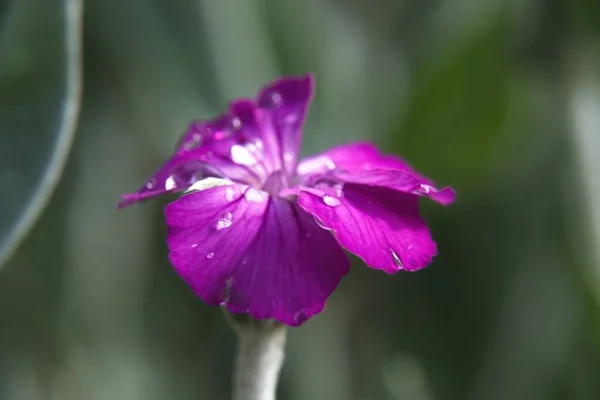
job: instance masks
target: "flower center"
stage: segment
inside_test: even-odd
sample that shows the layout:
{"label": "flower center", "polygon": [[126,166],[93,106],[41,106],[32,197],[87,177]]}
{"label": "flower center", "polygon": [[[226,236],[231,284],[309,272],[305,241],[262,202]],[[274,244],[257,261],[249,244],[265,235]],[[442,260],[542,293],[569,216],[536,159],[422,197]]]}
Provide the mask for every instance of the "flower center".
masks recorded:
{"label": "flower center", "polygon": [[276,197],[280,191],[289,187],[289,178],[287,174],[281,169],[280,169],[270,174],[260,189]]}

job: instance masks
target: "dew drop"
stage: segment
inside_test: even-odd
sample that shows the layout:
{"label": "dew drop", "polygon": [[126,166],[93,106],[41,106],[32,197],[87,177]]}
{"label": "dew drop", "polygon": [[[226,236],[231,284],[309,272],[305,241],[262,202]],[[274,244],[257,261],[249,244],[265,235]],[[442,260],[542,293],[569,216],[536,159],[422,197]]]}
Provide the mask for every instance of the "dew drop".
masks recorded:
{"label": "dew drop", "polygon": [[236,117],[233,117],[231,120],[231,124],[234,130],[240,130],[242,126],[242,122],[240,118]]}
{"label": "dew drop", "polygon": [[216,187],[223,186],[231,185],[232,183],[231,181],[224,179],[212,177],[207,177],[197,181],[187,188],[183,193],[197,192]]}
{"label": "dew drop", "polygon": [[213,135],[213,139],[217,140],[221,140],[227,138],[229,135],[230,137],[231,131],[228,129],[217,130]]}
{"label": "dew drop", "polygon": [[244,257],[241,263],[243,264],[247,264],[248,262],[248,258],[246,257]]}
{"label": "dew drop", "polygon": [[174,175],[170,175],[165,182],[165,190],[169,190],[168,191],[175,189],[177,186],[176,180],[176,176]]}
{"label": "dew drop", "polygon": [[215,255],[213,252],[209,252],[206,256],[207,259],[213,259]]}
{"label": "dew drop", "polygon": [[321,228],[325,230],[331,230],[331,228],[326,226],[324,222],[320,219],[318,217],[314,216],[314,219],[317,225]]}
{"label": "dew drop", "polygon": [[193,248],[197,248],[198,244],[199,243],[194,243],[190,246]]}
{"label": "dew drop", "polygon": [[245,192],[245,196],[246,200],[252,203],[261,203],[267,200],[268,196],[269,195],[265,192],[251,187]]}
{"label": "dew drop", "polygon": [[342,203],[337,198],[327,195],[326,194],[323,198],[324,203],[328,205],[328,206],[335,207],[339,206]]}
{"label": "dew drop", "polygon": [[294,323],[299,325],[306,321],[308,318],[305,310],[301,310],[294,315]]}
{"label": "dew drop", "polygon": [[151,178],[146,182],[145,187],[150,190],[155,188],[156,184],[156,180],[155,178]]}
{"label": "dew drop", "polygon": [[206,164],[198,161],[190,161],[176,166],[170,171],[170,175],[166,180],[164,186],[166,190],[172,190],[184,188],[188,188],[198,181],[206,177],[207,173],[211,173]]}
{"label": "dew drop", "polygon": [[403,269],[404,267],[404,266],[400,258],[396,252],[392,249],[390,249],[391,255],[394,263],[399,269]]}
{"label": "dew drop", "polygon": [[256,163],[256,157],[262,157],[262,155],[260,152],[261,148],[262,150],[263,145],[262,141],[259,139],[254,139],[246,142],[244,146],[255,158],[255,162],[253,163]]}
{"label": "dew drop", "polygon": [[187,151],[193,150],[194,149],[200,146],[202,142],[202,135],[199,133],[194,133],[184,144],[183,142],[182,148]]}
{"label": "dew drop", "polygon": [[430,185],[424,184],[420,184],[419,187],[413,190],[412,193],[415,194],[419,195],[428,194],[434,191],[434,188]]}
{"label": "dew drop", "polygon": [[282,122],[285,124],[287,124],[291,125],[295,123],[299,120],[299,118],[298,114],[293,113],[289,113],[291,114],[286,115],[283,120]]}
{"label": "dew drop", "polygon": [[231,158],[234,163],[243,165],[248,166],[252,166],[257,163],[257,159],[248,148],[242,145],[235,144],[237,145],[232,146],[231,151]]}
{"label": "dew drop", "polygon": [[232,225],[233,221],[233,218],[231,213],[227,212],[221,215],[217,221],[215,225],[216,230],[220,230],[228,228]]}
{"label": "dew drop", "polygon": [[289,163],[294,161],[295,156],[294,153],[287,151],[285,153],[284,151],[283,157],[284,161]]}
{"label": "dew drop", "polygon": [[334,187],[329,187],[325,192],[325,194],[323,198],[324,203],[332,207],[336,207],[340,205],[341,205],[341,200],[343,197],[343,192],[340,188]]}
{"label": "dew drop", "polygon": [[274,108],[279,107],[282,103],[282,98],[281,94],[275,91],[273,91],[269,94],[270,102],[270,106]]}
{"label": "dew drop", "polygon": [[233,201],[235,197],[235,192],[233,188],[229,187],[227,187],[225,193],[225,199],[228,201]]}

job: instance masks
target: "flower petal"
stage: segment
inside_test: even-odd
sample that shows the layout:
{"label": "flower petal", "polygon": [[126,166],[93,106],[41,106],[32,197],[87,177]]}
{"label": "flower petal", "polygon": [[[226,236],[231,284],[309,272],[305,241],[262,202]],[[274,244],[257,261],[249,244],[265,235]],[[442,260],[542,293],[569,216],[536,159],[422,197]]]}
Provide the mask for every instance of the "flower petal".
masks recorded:
{"label": "flower petal", "polygon": [[257,185],[268,178],[273,162],[279,163],[277,148],[274,155],[269,155],[261,137],[261,115],[265,113],[260,110],[249,100],[238,100],[230,105],[229,113],[209,121],[197,121],[189,125],[173,155],[136,193],[124,195],[120,207],[168,192],[178,192],[186,190],[197,181],[208,176],[225,177],[233,181]]}
{"label": "flower petal", "polygon": [[258,95],[257,103],[260,108],[267,111],[270,117],[270,125],[266,131],[271,131],[279,144],[281,162],[287,172],[291,173],[295,170],[301,145],[302,133],[302,128],[313,93],[314,78],[311,74],[306,76],[280,79],[263,88]]}
{"label": "flower petal", "polygon": [[418,205],[418,197],[388,188],[362,185],[350,183],[344,186],[343,196],[339,196],[336,201],[328,200],[313,193],[301,191],[298,198],[299,205],[317,219],[322,226],[332,230],[340,244],[345,248],[363,259],[371,268],[383,270],[389,274],[402,270],[413,271],[426,267],[436,253],[436,244],[432,239],[428,227],[419,214]]}
{"label": "flower petal", "polygon": [[345,171],[340,171],[333,174],[334,180],[349,183],[359,184],[376,187],[383,187],[418,196],[425,196],[443,205],[451,204],[455,200],[456,195],[453,189],[449,187],[438,189],[432,185],[430,180],[403,170],[392,170],[377,169],[358,173],[352,173]]}
{"label": "flower petal", "polygon": [[405,161],[397,156],[381,154],[377,148],[369,143],[359,142],[335,147],[325,152],[308,158],[301,161],[298,167],[298,186],[319,187],[321,183],[326,182],[326,186],[331,186],[332,184],[355,183],[381,187],[386,187],[420,196],[426,196],[439,203],[445,205],[452,203],[455,199],[455,192],[450,188],[437,189],[432,180],[420,174]]}
{"label": "flower petal", "polygon": [[350,172],[360,172],[375,169],[405,170],[417,175],[419,175],[407,162],[399,157],[392,155],[382,155],[377,147],[370,143],[366,142],[355,142],[334,147],[325,152],[303,159],[298,166],[298,174],[305,175],[324,173],[331,170],[336,169],[344,170]]}
{"label": "flower petal", "polygon": [[244,185],[234,184],[229,186],[220,186],[185,195],[165,208],[166,219],[169,230],[167,242],[170,249],[170,259],[176,270],[198,296],[211,305],[223,305],[233,312],[246,312],[258,319],[272,318],[295,327],[322,310],[326,300],[349,269],[349,261],[344,252],[330,233],[320,228],[312,217],[295,204],[282,199],[269,197],[266,193]]}

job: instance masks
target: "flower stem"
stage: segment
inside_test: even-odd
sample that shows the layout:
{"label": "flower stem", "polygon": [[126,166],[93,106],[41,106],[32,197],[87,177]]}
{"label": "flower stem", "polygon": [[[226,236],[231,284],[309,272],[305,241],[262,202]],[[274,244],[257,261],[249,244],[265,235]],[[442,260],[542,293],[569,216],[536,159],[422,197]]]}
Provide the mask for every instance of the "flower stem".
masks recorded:
{"label": "flower stem", "polygon": [[238,336],[238,353],[235,368],[234,377],[233,400],[275,400],[279,373],[284,360],[284,350],[287,332],[285,326],[273,321],[258,321],[245,314],[235,314],[227,313],[228,319]]}

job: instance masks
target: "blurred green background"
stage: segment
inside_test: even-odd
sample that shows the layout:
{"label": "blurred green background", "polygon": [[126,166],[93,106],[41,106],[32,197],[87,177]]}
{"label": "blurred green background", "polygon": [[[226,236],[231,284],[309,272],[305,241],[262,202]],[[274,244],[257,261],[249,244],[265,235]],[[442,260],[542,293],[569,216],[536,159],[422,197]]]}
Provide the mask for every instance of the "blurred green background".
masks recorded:
{"label": "blurred green background", "polygon": [[[290,333],[279,398],[283,400],[471,400],[600,399],[600,1],[589,0],[87,0],[82,24],[78,14],[80,0],[1,0],[0,9],[0,260],[8,259],[0,274],[0,400],[228,399],[236,339],[219,310],[204,305],[173,272],[167,258],[162,208],[173,196],[116,212],[119,195],[136,189],[168,155],[190,119],[215,116],[236,96],[252,96],[262,84],[281,75],[315,72],[318,90],[304,132],[304,154],[318,152],[336,144],[361,139],[373,140],[387,152],[399,154],[443,186],[454,186],[459,200],[448,209],[423,201],[422,209],[440,249],[431,267],[417,273],[400,273],[391,277],[355,262],[322,314]],[[79,103],[81,108],[72,147],[71,140]]]}

